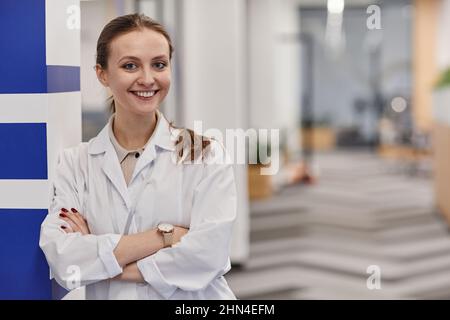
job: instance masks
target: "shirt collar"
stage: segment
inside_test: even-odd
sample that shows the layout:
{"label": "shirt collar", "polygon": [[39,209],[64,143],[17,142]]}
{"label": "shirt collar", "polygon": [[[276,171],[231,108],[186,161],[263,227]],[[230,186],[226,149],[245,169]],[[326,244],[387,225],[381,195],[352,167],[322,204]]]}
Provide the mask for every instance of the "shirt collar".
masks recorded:
{"label": "shirt collar", "polygon": [[157,122],[155,128],[155,129],[149,139],[143,147],[141,148],[136,149],[132,150],[128,150],[122,147],[117,140],[114,134],[113,129],[115,114],[111,115],[111,116],[108,122],[108,131],[109,137],[117,153],[118,158],[120,164],[126,158],[128,154],[133,153],[140,152],[142,153],[145,149],[145,148],[154,135],[160,119],[160,115],[156,112]]}

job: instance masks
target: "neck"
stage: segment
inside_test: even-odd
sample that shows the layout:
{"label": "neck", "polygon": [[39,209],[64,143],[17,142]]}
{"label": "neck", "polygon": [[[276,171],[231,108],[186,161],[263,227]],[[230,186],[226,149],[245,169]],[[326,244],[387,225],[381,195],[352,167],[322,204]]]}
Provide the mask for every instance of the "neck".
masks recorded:
{"label": "neck", "polygon": [[133,150],[141,148],[146,144],[154,131],[156,126],[156,111],[154,111],[150,114],[146,116],[135,115],[128,113],[121,112],[117,109],[114,117],[113,128],[114,134],[119,144],[127,150]]}

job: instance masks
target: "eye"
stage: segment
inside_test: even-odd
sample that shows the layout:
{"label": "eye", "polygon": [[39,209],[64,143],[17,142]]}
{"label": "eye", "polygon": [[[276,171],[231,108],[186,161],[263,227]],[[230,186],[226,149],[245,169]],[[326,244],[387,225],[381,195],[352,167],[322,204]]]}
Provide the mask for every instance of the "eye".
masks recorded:
{"label": "eye", "polygon": [[130,62],[125,64],[121,67],[124,68],[125,70],[129,70],[129,71],[133,70],[137,68],[136,64]]}
{"label": "eye", "polygon": [[157,69],[160,70],[164,69],[167,65],[166,63],[162,62],[157,62],[152,65]]}

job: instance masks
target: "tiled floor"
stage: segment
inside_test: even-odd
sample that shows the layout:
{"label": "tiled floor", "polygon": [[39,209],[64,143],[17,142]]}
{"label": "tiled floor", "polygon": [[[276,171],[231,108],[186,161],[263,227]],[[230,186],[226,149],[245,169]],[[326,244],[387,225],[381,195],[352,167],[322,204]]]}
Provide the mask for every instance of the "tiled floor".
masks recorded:
{"label": "tiled floor", "polygon": [[[450,235],[447,225],[434,210],[432,184],[430,178],[406,175],[410,167],[382,160],[368,152],[334,152],[317,156],[320,173],[319,182],[313,186],[295,186],[286,188],[271,199],[252,203],[251,208],[251,236],[250,259],[243,267],[233,269],[226,277],[237,296],[242,299],[385,299],[398,298],[403,299],[428,298],[445,299],[450,298]],[[366,269],[373,264],[380,270],[380,289],[368,290],[367,281],[370,276]]]}

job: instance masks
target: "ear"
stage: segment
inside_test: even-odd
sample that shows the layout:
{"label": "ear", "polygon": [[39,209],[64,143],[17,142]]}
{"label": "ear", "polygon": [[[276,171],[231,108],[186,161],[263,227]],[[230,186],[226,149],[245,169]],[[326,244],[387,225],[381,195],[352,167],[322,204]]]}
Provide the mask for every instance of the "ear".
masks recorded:
{"label": "ear", "polygon": [[108,76],[106,70],[105,70],[98,64],[96,64],[95,69],[98,80],[102,83],[103,86],[107,87],[109,86],[108,81]]}

